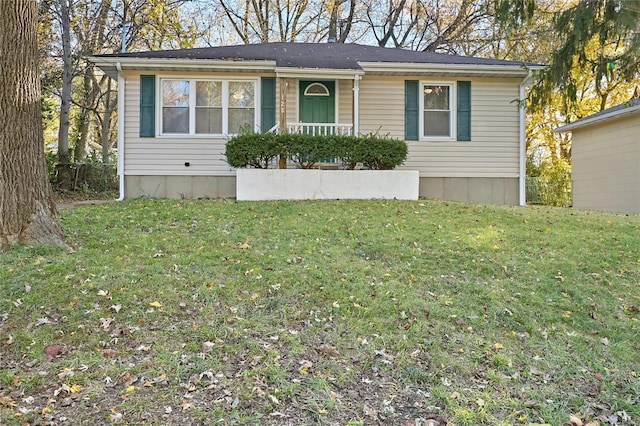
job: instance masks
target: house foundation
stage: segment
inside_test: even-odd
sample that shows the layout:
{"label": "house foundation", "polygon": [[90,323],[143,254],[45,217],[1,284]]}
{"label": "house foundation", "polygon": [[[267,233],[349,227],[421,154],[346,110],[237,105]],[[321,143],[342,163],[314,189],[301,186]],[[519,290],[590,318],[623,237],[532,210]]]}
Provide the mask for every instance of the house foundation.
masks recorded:
{"label": "house foundation", "polygon": [[[129,199],[142,197],[180,199],[192,199],[205,198],[216,199],[235,198],[237,190],[236,176],[135,176],[127,175],[125,179],[125,198]],[[419,182],[419,197],[474,203],[505,205],[518,205],[518,178],[466,177],[459,178],[445,177],[420,177]]]}

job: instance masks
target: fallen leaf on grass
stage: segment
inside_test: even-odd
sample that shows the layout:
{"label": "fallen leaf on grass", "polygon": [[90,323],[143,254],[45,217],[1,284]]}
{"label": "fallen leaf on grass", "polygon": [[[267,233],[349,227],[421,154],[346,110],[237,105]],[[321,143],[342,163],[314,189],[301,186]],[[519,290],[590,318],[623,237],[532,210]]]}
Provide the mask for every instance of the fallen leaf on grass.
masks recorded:
{"label": "fallen leaf on grass", "polygon": [[115,319],[110,317],[108,318],[100,318],[101,325],[104,330],[106,331],[108,330]]}
{"label": "fallen leaf on grass", "polygon": [[151,307],[159,308],[163,306],[159,301],[152,301],[154,302],[150,302],[149,305]]}
{"label": "fallen leaf on grass", "polygon": [[53,346],[48,346],[44,351],[46,358],[47,361],[50,362],[61,355],[64,349],[63,346],[57,345],[51,345]]}
{"label": "fallen leaf on grass", "polygon": [[115,423],[117,423],[121,421],[123,417],[122,413],[116,412],[112,410],[112,412],[110,415],[110,420]]}
{"label": "fallen leaf on grass", "polygon": [[608,338],[604,337],[606,338],[602,338],[600,341],[603,345],[608,346],[609,346],[610,343]]}
{"label": "fallen leaf on grass", "polygon": [[213,349],[215,345],[216,344],[210,341],[205,341],[207,342],[203,342],[201,346],[201,352],[206,353],[211,352]]}
{"label": "fallen leaf on grass", "polygon": [[565,425],[570,426],[583,426],[583,422],[582,421],[579,417],[575,415],[571,415],[565,424]]}
{"label": "fallen leaf on grass", "polygon": [[8,396],[0,396],[0,406],[12,408],[17,406],[16,402],[10,397]]}
{"label": "fallen leaf on grass", "polygon": [[245,240],[245,242],[241,244],[237,244],[236,246],[233,246],[233,248],[244,250],[252,248],[251,247],[248,243],[250,239],[248,236]]}
{"label": "fallen leaf on grass", "polygon": [[335,358],[339,357],[340,354],[336,347],[329,345],[325,344],[319,345],[321,346],[316,347],[316,351],[323,355],[327,355],[327,356]]}
{"label": "fallen leaf on grass", "polygon": [[307,360],[303,360],[302,362],[301,360],[301,367],[299,368],[299,372],[304,375],[304,374],[308,374],[309,370],[313,367],[313,363],[312,362]]}
{"label": "fallen leaf on grass", "polygon": [[113,349],[107,348],[102,351],[103,357],[108,358],[116,358],[117,356],[117,351]]}
{"label": "fallen leaf on grass", "polygon": [[395,358],[396,357],[390,354],[387,354],[384,350],[380,351],[378,350],[376,350],[374,351],[375,355],[380,356],[382,357],[384,362],[389,364],[393,362]]}

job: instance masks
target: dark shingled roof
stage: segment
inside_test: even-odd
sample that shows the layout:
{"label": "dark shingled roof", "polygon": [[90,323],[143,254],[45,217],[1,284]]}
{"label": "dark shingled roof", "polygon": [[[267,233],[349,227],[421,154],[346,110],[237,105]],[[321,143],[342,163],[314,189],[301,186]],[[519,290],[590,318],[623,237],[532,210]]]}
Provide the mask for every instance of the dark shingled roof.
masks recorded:
{"label": "dark shingled roof", "polygon": [[240,61],[247,60],[266,60],[275,61],[277,67],[308,68],[315,68],[357,70],[361,69],[357,62],[407,63],[424,64],[444,64],[506,66],[520,66],[523,62],[460,56],[408,50],[396,48],[386,48],[354,44],[332,43],[288,43],[280,42],[276,43],[253,44],[217,47],[124,53],[107,55],[98,55],[98,57],[146,58],[163,59],[203,59]]}

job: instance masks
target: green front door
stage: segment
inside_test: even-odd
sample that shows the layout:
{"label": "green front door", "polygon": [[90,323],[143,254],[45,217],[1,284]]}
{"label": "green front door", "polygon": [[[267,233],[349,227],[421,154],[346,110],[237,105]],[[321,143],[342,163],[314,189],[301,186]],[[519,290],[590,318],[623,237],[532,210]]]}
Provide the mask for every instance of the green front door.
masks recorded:
{"label": "green front door", "polygon": [[300,122],[307,123],[335,123],[335,81],[299,81],[300,99],[300,113],[299,111]]}

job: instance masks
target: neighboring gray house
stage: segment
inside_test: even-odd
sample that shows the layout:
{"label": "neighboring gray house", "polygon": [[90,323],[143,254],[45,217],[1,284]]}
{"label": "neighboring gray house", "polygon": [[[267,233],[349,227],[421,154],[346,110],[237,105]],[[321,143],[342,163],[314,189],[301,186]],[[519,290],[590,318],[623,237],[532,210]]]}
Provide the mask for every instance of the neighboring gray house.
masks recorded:
{"label": "neighboring gray house", "polygon": [[225,142],[244,125],[258,131],[325,131],[352,134],[378,133],[407,140],[409,148],[408,160],[401,168],[419,170],[421,196],[474,202],[505,204],[524,204],[525,157],[524,110],[519,106],[532,69],[540,66],[512,61],[468,57],[350,44],[269,43],[262,44],[105,55],[89,58],[106,73],[119,79],[119,172],[121,179],[121,198],[148,196],[178,198],[215,197],[235,197],[235,171],[224,162]]}
{"label": "neighboring gray house", "polygon": [[640,99],[635,99],[626,103],[615,106],[556,129],[555,132],[572,132],[572,192],[574,208],[636,213],[640,213]]}

